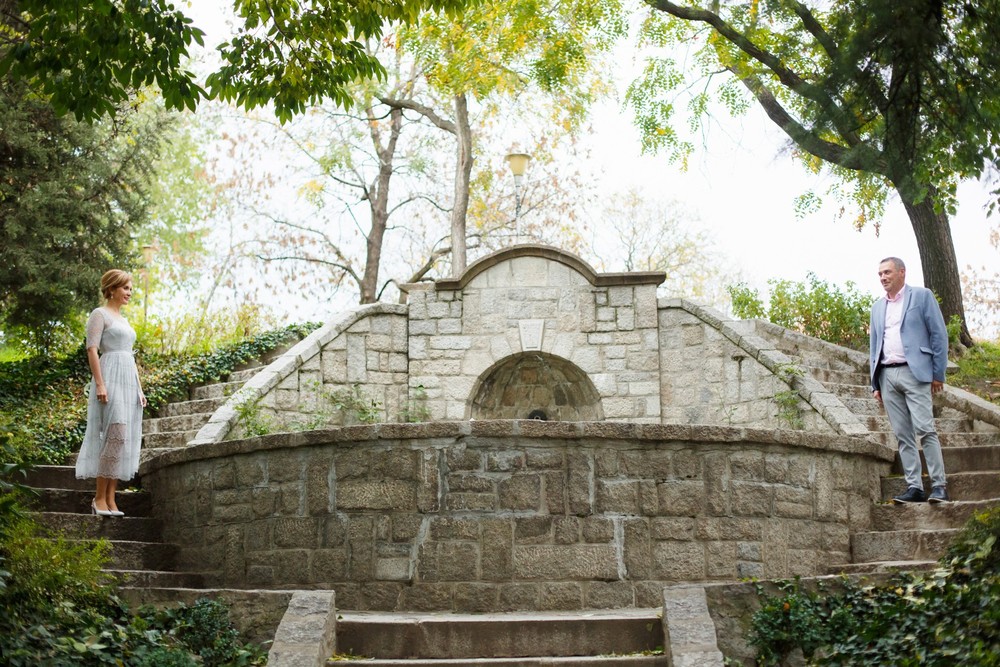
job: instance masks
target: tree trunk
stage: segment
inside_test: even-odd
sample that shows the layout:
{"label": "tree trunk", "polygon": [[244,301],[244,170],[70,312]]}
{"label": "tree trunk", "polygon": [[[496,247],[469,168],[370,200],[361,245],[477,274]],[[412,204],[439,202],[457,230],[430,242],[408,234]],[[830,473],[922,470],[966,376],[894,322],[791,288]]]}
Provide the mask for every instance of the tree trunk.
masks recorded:
{"label": "tree trunk", "polygon": [[384,147],[380,142],[374,124],[371,131],[374,145],[379,159],[379,172],[373,185],[368,192],[368,199],[371,221],[371,226],[366,238],[366,261],[360,287],[360,304],[376,303],[378,296],[378,286],[382,248],[389,215],[389,202],[390,182],[393,174],[395,150],[402,126],[403,117],[401,109],[393,108],[390,113],[389,135]]}
{"label": "tree trunk", "polygon": [[473,162],[472,151],[472,136],[468,112],[468,102],[465,94],[460,94],[455,96],[455,119],[457,142],[457,158],[455,179],[454,202],[451,219],[452,255],[452,275],[457,278],[463,273],[467,265],[466,252],[466,219],[469,202],[469,192]]}
{"label": "tree trunk", "polygon": [[959,271],[947,214],[935,212],[932,202],[933,196],[927,196],[918,204],[913,203],[897,189],[907,212],[918,244],[925,286],[933,291],[939,298],[943,315],[946,322],[950,321],[952,316],[956,315],[963,321],[959,339],[963,345],[970,346],[974,344],[966,323]]}

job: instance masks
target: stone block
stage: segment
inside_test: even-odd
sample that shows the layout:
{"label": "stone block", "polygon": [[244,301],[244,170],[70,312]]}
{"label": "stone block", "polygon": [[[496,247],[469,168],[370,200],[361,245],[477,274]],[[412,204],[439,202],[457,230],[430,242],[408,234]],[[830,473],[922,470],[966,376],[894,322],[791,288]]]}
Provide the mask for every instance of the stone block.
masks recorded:
{"label": "stone block", "polygon": [[313,549],[319,546],[319,533],[317,520],[313,518],[304,518],[285,517],[272,520],[272,531],[275,548],[298,548]]}
{"label": "stone block", "polygon": [[630,480],[621,481],[601,479],[596,481],[595,498],[595,511],[600,514],[616,514],[639,515],[638,481]]}
{"label": "stone block", "polygon": [[695,538],[704,541],[739,540],[759,540],[764,539],[766,519],[739,517],[702,517],[697,520]]}
{"label": "stone block", "polygon": [[699,516],[705,512],[706,504],[706,484],[699,480],[668,480],[657,485],[659,500],[658,514],[665,516]]}
{"label": "stone block", "polygon": [[342,548],[334,549],[318,549],[311,552],[310,565],[310,582],[315,583],[323,583],[330,584],[344,580],[348,574],[348,555],[346,549]]}
{"label": "stone block", "polygon": [[593,486],[593,461],[586,453],[570,451],[567,455],[567,465],[568,469],[567,482],[567,508],[569,513],[579,516],[585,516],[591,514],[593,510],[591,503],[591,490]]}
{"label": "stone block", "polygon": [[564,579],[579,580],[616,580],[618,576],[615,548],[610,545],[581,544],[577,545],[518,545],[513,548],[513,570],[518,579],[549,581]]}
{"label": "stone block", "polygon": [[583,585],[584,597],[584,603],[587,608],[602,609],[614,609],[627,608],[635,606],[634,590],[632,582],[624,581],[614,582],[591,582]]}
{"label": "stone block", "polygon": [[513,522],[507,519],[482,519],[480,523],[481,562],[480,567],[481,579],[488,581],[503,581],[508,580],[512,577],[513,559],[512,553],[513,543]]}
{"label": "stone block", "polygon": [[681,542],[663,541],[654,543],[652,549],[652,574],[655,578],[667,581],[699,581],[704,579],[706,575],[706,563],[704,547],[700,542]]}
{"label": "stone block", "polygon": [[540,585],[532,583],[512,583],[499,585],[499,597],[497,610],[502,612],[532,610],[537,610]]}
{"label": "stone block", "polygon": [[649,522],[650,532],[654,540],[667,540],[674,541],[695,539],[695,532],[698,523],[698,519],[682,517],[655,517]]}
{"label": "stone block", "polygon": [[521,475],[514,475],[499,482],[497,490],[499,505],[500,509],[519,510],[538,510],[541,506],[541,476],[531,474],[523,474]]}
{"label": "stone block", "polygon": [[623,528],[622,558],[626,576],[633,580],[648,578],[653,569],[652,542],[650,535],[650,526],[646,520],[622,520]]}
{"label": "stone block", "polygon": [[499,590],[497,584],[469,583],[458,583],[453,586],[453,603],[454,609],[464,612],[492,612],[497,611],[498,607]]}
{"label": "stone block", "polygon": [[476,544],[461,542],[432,542],[421,545],[416,566],[416,574],[418,579],[425,582],[448,581],[475,581],[479,579],[478,565],[479,561],[479,550]]}
{"label": "stone block", "polygon": [[488,451],[486,455],[486,472],[511,472],[524,469],[526,465],[524,452],[516,450],[504,450],[500,451]]}
{"label": "stone block", "polygon": [[429,518],[429,534],[432,540],[462,540],[473,541],[478,539],[479,533],[479,523],[475,517],[434,516]]}
{"label": "stone block", "polygon": [[736,578],[737,570],[736,542],[722,541],[720,542],[709,542],[705,543],[706,566],[706,575],[711,578]]}
{"label": "stone block", "polygon": [[571,544],[579,542],[581,533],[580,528],[581,520],[577,517],[567,516],[555,517],[552,522],[553,526],[553,540],[555,544]]}
{"label": "stone block", "polygon": [[449,447],[446,452],[446,463],[449,470],[456,471],[477,471],[484,470],[484,455],[482,451],[460,447]]}
{"label": "stone block", "polygon": [[770,516],[773,509],[773,486],[765,483],[739,482],[733,481],[731,485],[732,513],[739,516]]}
{"label": "stone block", "polygon": [[411,562],[409,558],[401,557],[393,558],[380,558],[376,561],[375,568],[375,579],[385,581],[409,581],[412,579],[411,568]]}
{"label": "stone block", "polygon": [[416,491],[414,482],[395,480],[375,481],[363,480],[346,480],[339,483],[336,488],[336,505],[338,509],[409,511],[415,510],[416,500]]}
{"label": "stone block", "polygon": [[446,506],[449,511],[479,511],[494,512],[497,508],[497,496],[494,494],[451,492],[446,495]]}
{"label": "stone block", "polygon": [[575,610],[581,608],[583,599],[582,586],[574,582],[548,582],[540,585],[540,590],[538,606],[539,611]]}
{"label": "stone block", "polygon": [[547,516],[532,516],[528,517],[518,517],[514,519],[514,539],[516,544],[545,544],[552,541],[553,531],[553,517]]}

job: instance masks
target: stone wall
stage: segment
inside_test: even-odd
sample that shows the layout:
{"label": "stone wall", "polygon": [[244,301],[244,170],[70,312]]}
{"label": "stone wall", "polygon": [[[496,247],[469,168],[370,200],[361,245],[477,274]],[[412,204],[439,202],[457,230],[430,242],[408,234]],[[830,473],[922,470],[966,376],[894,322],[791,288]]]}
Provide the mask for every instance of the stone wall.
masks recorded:
{"label": "stone wall", "polygon": [[[485,258],[468,268],[462,279],[409,287],[410,388],[421,387],[427,392],[431,420],[464,420],[472,416],[471,399],[500,362],[523,352],[539,351],[572,364],[586,374],[600,398],[600,411],[606,420],[660,423],[659,361],[656,312],[656,287],[663,279],[663,273],[598,274],[571,255],[542,247],[520,247]],[[534,408],[545,408],[524,395],[520,419]]]}
{"label": "stone wall", "polygon": [[[661,416],[664,423],[699,424],[721,424],[762,428],[792,428],[820,432],[835,431],[805,398],[792,395],[799,370],[786,358],[784,368],[772,369],[762,363],[756,350],[748,351],[726,336],[714,311],[674,299],[660,301],[659,316],[659,337],[661,377]],[[789,396],[791,404],[784,409],[775,397],[784,394]],[[742,323],[746,330],[742,335],[749,338],[753,331],[753,323]]]}
{"label": "stone wall", "polygon": [[179,561],[186,570],[212,572],[220,585],[271,588],[333,588],[345,609],[495,611],[659,606],[664,583],[816,574],[831,564],[849,562],[849,533],[869,528],[871,499],[877,496],[879,476],[888,472],[891,453],[865,439],[774,430],[598,423],[492,421],[360,426],[219,443],[174,451],[142,465],[143,486],[150,490],[165,540],[179,545]]}

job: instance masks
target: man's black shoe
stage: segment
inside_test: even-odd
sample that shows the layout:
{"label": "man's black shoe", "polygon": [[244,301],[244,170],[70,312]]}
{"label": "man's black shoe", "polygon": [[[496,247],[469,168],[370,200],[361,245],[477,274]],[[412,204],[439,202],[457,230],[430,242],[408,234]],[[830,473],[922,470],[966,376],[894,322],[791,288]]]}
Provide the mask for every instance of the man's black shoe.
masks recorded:
{"label": "man's black shoe", "polygon": [[921,503],[926,501],[926,497],[923,490],[915,487],[909,487],[906,492],[893,498],[893,502],[898,504],[909,503]]}
{"label": "man's black shoe", "polygon": [[944,486],[936,486],[932,488],[931,493],[928,498],[928,502],[933,503],[937,503],[950,502],[950,499]]}

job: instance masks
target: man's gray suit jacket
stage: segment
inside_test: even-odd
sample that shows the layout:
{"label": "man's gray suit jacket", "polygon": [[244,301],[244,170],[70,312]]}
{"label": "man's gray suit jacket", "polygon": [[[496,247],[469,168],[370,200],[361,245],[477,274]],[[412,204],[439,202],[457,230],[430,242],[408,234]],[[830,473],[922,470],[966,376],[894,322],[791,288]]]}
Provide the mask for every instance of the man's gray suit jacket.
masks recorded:
{"label": "man's gray suit jacket", "polygon": [[[926,288],[906,285],[904,290],[903,317],[901,328],[901,337],[907,364],[916,379],[921,382],[929,383],[935,380],[944,382],[948,350],[948,334],[941,311],[933,292]],[[878,390],[878,366],[881,360],[887,299],[883,296],[873,305],[870,324],[870,377],[873,390]]]}

